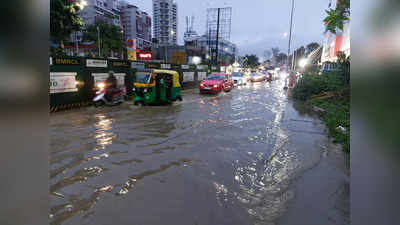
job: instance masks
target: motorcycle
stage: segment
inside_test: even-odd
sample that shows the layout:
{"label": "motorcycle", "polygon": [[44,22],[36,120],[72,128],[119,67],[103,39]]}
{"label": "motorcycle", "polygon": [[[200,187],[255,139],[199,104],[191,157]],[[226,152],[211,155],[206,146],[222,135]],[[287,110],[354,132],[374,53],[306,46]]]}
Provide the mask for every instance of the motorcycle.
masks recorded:
{"label": "motorcycle", "polygon": [[100,83],[96,86],[100,89],[96,92],[96,96],[94,97],[93,102],[94,106],[97,107],[104,105],[113,106],[119,105],[123,103],[125,99],[125,91],[122,89],[118,89],[112,93],[111,94],[111,101],[106,98],[106,95],[107,91],[104,83]]}

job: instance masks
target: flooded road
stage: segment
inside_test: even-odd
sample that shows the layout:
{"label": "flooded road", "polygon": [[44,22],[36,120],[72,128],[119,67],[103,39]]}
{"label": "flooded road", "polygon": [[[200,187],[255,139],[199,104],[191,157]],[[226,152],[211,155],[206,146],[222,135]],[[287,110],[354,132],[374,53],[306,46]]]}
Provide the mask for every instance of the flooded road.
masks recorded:
{"label": "flooded road", "polygon": [[265,224],[269,225],[316,224],[349,224],[349,172],[347,157],[337,146],[332,145],[327,137],[323,124],[303,106],[291,103],[281,81],[251,84],[217,96],[213,95],[199,96],[197,90],[184,90],[183,95],[184,101],[171,106],[137,108],[130,103],[119,107],[89,108],[52,114],[50,121],[51,149],[50,161],[50,221],[54,224],[113,225],[206,225],[210,224],[227,225]]}

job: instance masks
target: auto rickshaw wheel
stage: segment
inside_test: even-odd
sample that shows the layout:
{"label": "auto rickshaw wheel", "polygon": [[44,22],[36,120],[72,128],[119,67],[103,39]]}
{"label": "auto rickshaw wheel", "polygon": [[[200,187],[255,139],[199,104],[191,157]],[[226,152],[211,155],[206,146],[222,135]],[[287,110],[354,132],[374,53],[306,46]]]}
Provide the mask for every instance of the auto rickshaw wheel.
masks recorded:
{"label": "auto rickshaw wheel", "polygon": [[182,101],[183,100],[181,96],[178,96],[177,99],[178,101]]}

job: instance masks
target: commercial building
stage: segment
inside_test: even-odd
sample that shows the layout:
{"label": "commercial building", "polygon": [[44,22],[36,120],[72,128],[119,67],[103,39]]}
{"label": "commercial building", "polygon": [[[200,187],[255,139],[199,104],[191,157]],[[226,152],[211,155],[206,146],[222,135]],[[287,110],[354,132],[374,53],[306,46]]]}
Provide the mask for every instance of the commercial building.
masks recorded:
{"label": "commercial building", "polygon": [[[79,12],[85,27],[92,24],[99,20],[103,20],[112,25],[121,27],[123,33],[124,41],[132,40],[136,41],[136,45],[137,49],[147,49],[151,48],[151,25],[152,27],[151,17],[146,12],[142,11],[136,6],[126,1],[116,0],[86,0],[87,4],[84,9]],[[83,36],[82,32],[73,32],[70,38],[70,43],[74,44],[66,47],[65,45],[66,53],[70,55],[76,54],[78,48],[78,55],[82,56],[87,54],[96,53],[97,46],[93,45],[93,43],[82,43]]]}
{"label": "commercial building", "polygon": [[[334,62],[337,60],[337,56],[338,52],[344,52],[348,57],[350,54],[350,24],[347,20],[344,24],[343,31],[342,31],[338,29],[336,33],[337,34],[334,34],[328,31],[325,32],[323,46],[321,61],[322,63],[329,62]],[[337,6],[337,1],[336,4]],[[326,23],[325,26],[327,25]]]}
{"label": "commercial building", "polygon": [[177,45],[178,21],[177,22],[178,15],[178,8],[177,3],[173,0],[153,0],[153,27],[154,37],[157,41],[159,45]]}
{"label": "commercial building", "polygon": [[137,49],[146,49],[151,48],[151,43],[152,45],[151,38],[152,40],[151,31],[151,18],[146,12],[142,11],[136,6],[124,1],[120,1],[120,8],[121,12],[120,16],[123,29],[124,33],[124,40],[126,41],[131,40],[135,40]]}
{"label": "commercial building", "polygon": [[[230,64],[235,60],[238,55],[238,50],[237,45],[236,45],[229,41],[225,39],[219,39],[218,44],[218,60],[222,65],[226,65]],[[203,35],[194,40],[195,43],[198,48],[203,48],[207,49],[208,53],[208,57],[206,58],[210,58],[210,56],[214,54],[215,56],[216,47],[216,43],[217,43],[216,39],[211,37],[210,39],[208,35]]]}
{"label": "commercial building", "polygon": [[80,12],[80,16],[82,17],[84,24],[84,25],[88,25],[92,24],[97,20],[101,19],[106,21],[110,24],[117,26],[121,26],[120,19],[120,5],[118,0],[87,0],[87,6]]}

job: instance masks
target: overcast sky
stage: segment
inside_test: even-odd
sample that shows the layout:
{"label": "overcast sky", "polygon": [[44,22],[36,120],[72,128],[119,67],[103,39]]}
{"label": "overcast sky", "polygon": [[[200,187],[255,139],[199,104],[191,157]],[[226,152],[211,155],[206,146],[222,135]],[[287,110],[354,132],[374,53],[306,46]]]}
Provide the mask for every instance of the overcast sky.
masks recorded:
{"label": "overcast sky", "polygon": [[[186,16],[195,16],[195,21],[194,28],[200,34],[204,34],[206,29],[206,24],[207,8],[222,7],[232,7],[232,26],[231,41],[238,45],[240,55],[249,54],[255,54],[262,57],[264,51],[273,47],[279,47],[281,51],[287,53],[288,43],[288,38],[283,35],[289,32],[290,14],[291,0],[176,0],[178,4],[178,44],[183,44],[183,35],[186,28]],[[325,11],[328,7],[330,0],[295,0],[294,27],[293,43],[296,48],[311,42],[315,42],[322,43],[324,28],[322,21],[325,16]],[[152,15],[152,0],[128,0],[143,10]]]}

